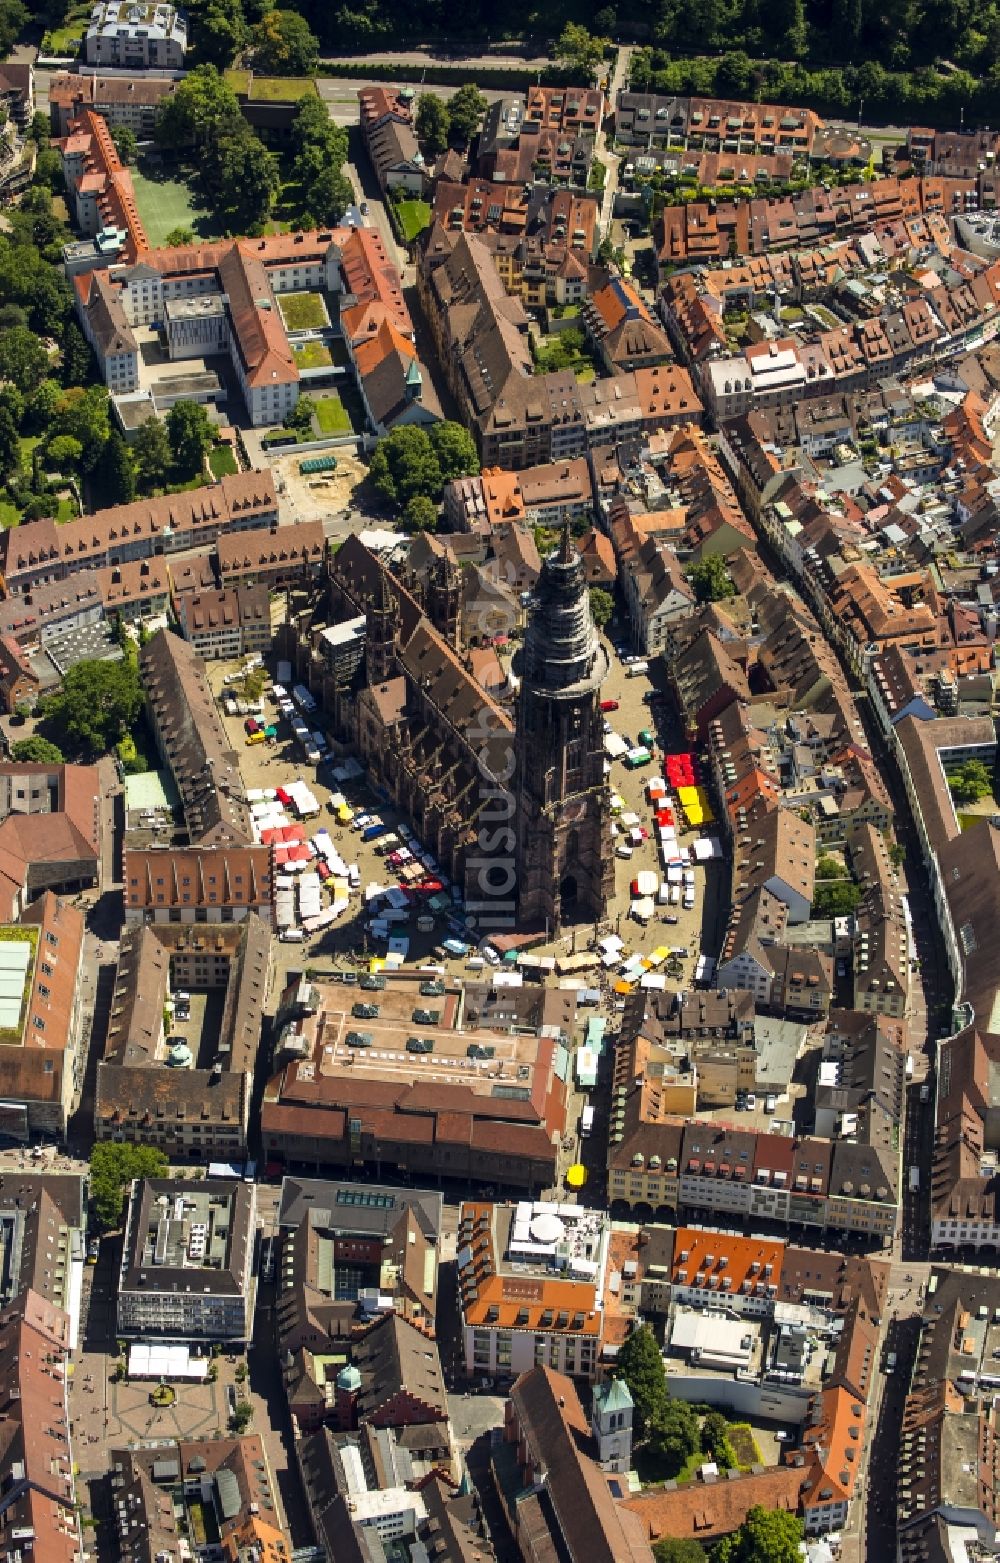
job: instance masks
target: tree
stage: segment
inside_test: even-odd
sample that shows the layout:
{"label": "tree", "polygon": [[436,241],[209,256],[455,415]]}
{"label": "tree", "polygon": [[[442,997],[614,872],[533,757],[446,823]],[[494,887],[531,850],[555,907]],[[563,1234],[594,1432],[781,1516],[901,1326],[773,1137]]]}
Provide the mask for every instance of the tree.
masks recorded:
{"label": "tree", "polygon": [[30,14],[26,6],[19,0],[3,0],[0,4],[0,58],[6,58],[20,34],[29,21]]}
{"label": "tree", "polygon": [[213,142],[244,124],[235,93],[213,65],[202,65],[189,72],[179,84],[175,93],[160,106],[155,125],[155,138],[160,145],[170,150]]}
{"label": "tree", "polygon": [[116,125],[111,128],[112,139],[121,160],[124,164],[128,165],[135,162],[138,154],[138,139],[134,131],[128,125]]}
{"label": "tree", "polygon": [[164,242],[166,247],[184,247],[194,244],[194,231],[188,227],[176,227],[167,234]]}
{"label": "tree", "polygon": [[64,764],[64,755],[57,745],[36,734],[36,735],[15,741],[11,746],[11,759],[19,763],[46,764]]}
{"label": "tree", "polygon": [[665,1391],[663,1403],[655,1410],[648,1428],[649,1442],[659,1457],[665,1474],[669,1479],[679,1474],[689,1458],[699,1448],[699,1431],[697,1414],[688,1402],[671,1397]]}
{"label": "tree", "polygon": [[107,388],[102,385],[86,388],[72,387],[64,391],[58,402],[55,419],[51,431],[52,435],[66,434],[80,441],[81,448],[80,467],[83,472],[91,471],[100,460],[110,435],[109,400]]}
{"label": "tree", "polygon": [[145,493],[164,485],[168,477],[173,457],[171,446],[164,423],[156,416],[147,419],[140,425],[132,445],[132,453],[139,486]]}
{"label": "tree", "polygon": [[733,1468],[738,1464],[728,1437],[729,1425],[725,1417],[721,1412],[710,1410],[703,1418],[700,1433],[700,1443],[702,1451],[723,1469]]}
{"label": "tree", "polygon": [[90,1194],[98,1224],[103,1230],[116,1229],[122,1216],[125,1192],[134,1179],[163,1177],[170,1167],[166,1155],[152,1146],[100,1142],[93,1146],[90,1156]]}
{"label": "tree", "polygon": [[49,365],[48,353],[36,335],[24,326],[16,326],[0,334],[0,378],[9,382],[25,395],[30,394],[46,376]]}
{"label": "tree", "polygon": [[131,659],[119,660],[84,660],[68,669],[58,690],[43,703],[45,735],[61,747],[68,757],[89,761],[109,752],[135,725],[143,706],[143,697],[137,667]]}
{"label": "tree", "polygon": [[80,440],[71,435],[58,435],[48,441],[45,450],[45,465],[53,470],[65,472],[78,466],[83,452],[83,448]]}
{"label": "tree", "polygon": [[300,395],[295,405],[285,417],[283,427],[297,431],[303,435],[309,435],[312,431],[312,422],[315,410],[315,399],[307,395]]}
{"label": "tree", "polygon": [[478,131],[487,107],[487,100],[474,83],[466,83],[452,96],[447,105],[451,135],[462,144],[468,144]]}
{"label": "tree", "polygon": [[214,201],[218,213],[231,233],[245,233],[258,230],[268,217],[281,184],[276,159],[242,119],[239,127],[206,149],[203,165],[203,180]]}
{"label": "tree", "polygon": [[137,491],[137,478],[135,462],[125,440],[115,428],[111,433],[103,456],[98,475],[102,485],[104,501],[110,505],[126,504],[135,499]]}
{"label": "tree", "polygon": [[37,151],[32,184],[49,192],[61,190],[64,185],[61,156],[54,148],[43,146]]}
{"label": "tree", "polygon": [[406,526],[412,531],[435,530],[438,518],[437,507],[430,498],[422,494],[416,494],[409,500],[404,513]]}
{"label": "tree", "polygon": [[295,11],[268,10],[253,32],[252,38],[256,67],[263,72],[278,75],[307,76],[315,73],[319,56],[319,44],[304,18]]}
{"label": "tree", "polygon": [[443,151],[447,147],[450,123],[449,111],[445,102],[433,92],[423,92],[418,99],[415,121],[416,134],[428,153],[433,157]]}
{"label": "tree", "polygon": [[91,379],[94,362],[92,351],[81,331],[74,321],[68,321],[61,333],[61,372],[63,383],[67,386],[83,386]]}
{"label": "tree", "polygon": [[817,918],[833,918],[851,915],[861,898],[860,887],[847,878],[816,886],[814,893],[812,907],[812,915]]}
{"label": "tree", "polygon": [[707,1554],[699,1542],[692,1538],[680,1538],[664,1537],[653,1544],[653,1553],[657,1563],[707,1563]]}
{"label": "tree", "polygon": [[179,400],[171,407],[166,420],[168,438],[172,453],[174,465],[180,477],[185,478],[192,477],[201,471],[205,454],[213,443],[214,433],[213,426],[204,407],[200,404],[189,400]]}
{"label": "tree", "polygon": [[251,1403],[245,1400],[241,1400],[236,1404],[231,1420],[234,1431],[238,1433],[244,1433],[251,1423],[253,1418],[253,1407]]}
{"label": "tree", "polygon": [[600,69],[609,45],[608,39],[591,35],[585,26],[567,22],[558,41],[556,53],[559,63],[578,73],[587,80],[592,80]]}
{"label": "tree", "polygon": [[196,31],[198,51],[202,60],[223,68],[230,65],[236,54],[246,46],[249,34],[240,0],[213,0],[197,17]]}
{"label": "tree", "polygon": [[20,442],[17,424],[7,409],[0,406],[0,478],[8,482],[20,469]]}
{"label": "tree", "polygon": [[603,629],[610,619],[614,610],[614,600],[610,593],[601,588],[591,587],[589,594],[591,616],[598,629]]}
{"label": "tree", "polygon": [[478,475],[481,468],[474,438],[463,425],[449,420],[444,420],[432,425],[429,432],[431,445],[437,457],[443,482],[448,482],[460,477]]}
{"label": "tree", "polygon": [[414,425],[405,425],[391,431],[380,443],[372,456],[370,474],[374,486],[384,498],[404,508],[416,494],[435,499],[439,498],[442,486],[441,468],[435,449],[426,430]]}
{"label": "tree", "polygon": [[949,788],[955,801],[962,803],[974,803],[991,793],[993,784],[991,772],[984,762],[972,759],[946,771]]}
{"label": "tree", "polygon": [[20,304],[4,304],[0,309],[0,331],[6,331],[18,327],[28,327],[28,313]]}
{"label": "tree", "polygon": [[324,168],[308,187],[307,192],[309,211],[315,220],[307,226],[322,225],[336,225],[340,223],[345,213],[355,200],[354,191],[349,179],[339,168],[331,165]]}
{"label": "tree", "polygon": [[656,1417],[661,1413],[667,1400],[666,1377],[660,1348],[650,1327],[644,1324],[633,1328],[619,1350],[616,1366],[616,1375],[622,1379],[628,1388],[634,1402],[636,1430],[640,1437],[647,1433]]}
{"label": "tree", "polygon": [[800,1544],[803,1538],[803,1526],[798,1517],[783,1510],[770,1511],[756,1505],[749,1510],[743,1526],[717,1544],[712,1553],[712,1563],[801,1563]]}
{"label": "tree", "polygon": [[687,570],[687,577],[695,590],[696,597],[699,602],[713,602],[727,599],[736,595],[736,588],[731,579],[724,560],[718,555],[711,555],[704,558]]}

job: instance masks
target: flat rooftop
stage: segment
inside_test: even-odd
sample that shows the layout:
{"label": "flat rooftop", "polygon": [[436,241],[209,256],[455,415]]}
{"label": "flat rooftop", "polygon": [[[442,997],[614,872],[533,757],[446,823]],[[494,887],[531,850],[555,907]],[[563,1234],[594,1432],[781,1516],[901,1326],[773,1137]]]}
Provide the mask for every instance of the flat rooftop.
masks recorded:
{"label": "flat rooftop", "polygon": [[[385,990],[373,991],[316,982],[320,1002],[316,1013],[303,1018],[299,1026],[307,1057],[319,1076],[340,1074],[347,1067],[358,1077],[458,1083],[488,1095],[499,1085],[507,1085],[514,1096],[521,1088],[527,1096],[539,1049],[536,1036],[513,1035],[484,1028],[455,1029],[460,1017],[460,994],[452,990],[439,997],[421,997],[418,982],[404,986],[388,981]],[[373,1039],[369,1047],[348,1047],[346,1039],[350,1032],[366,1033]],[[432,1052],[422,1053],[407,1050],[406,1043],[410,1037],[432,1044]],[[491,1059],[469,1058],[467,1049],[471,1046],[494,1049]],[[367,1018],[351,1013],[355,1006],[377,1007],[377,1015]],[[416,1009],[436,1015],[436,1021],[426,1024],[412,1019]]]}
{"label": "flat rooftop", "polygon": [[249,1245],[253,1240],[254,1191],[251,1184],[216,1179],[181,1183],[167,1178],[137,1182],[130,1200],[121,1278],[122,1290],[183,1291],[197,1285],[204,1291],[229,1294],[242,1289]]}

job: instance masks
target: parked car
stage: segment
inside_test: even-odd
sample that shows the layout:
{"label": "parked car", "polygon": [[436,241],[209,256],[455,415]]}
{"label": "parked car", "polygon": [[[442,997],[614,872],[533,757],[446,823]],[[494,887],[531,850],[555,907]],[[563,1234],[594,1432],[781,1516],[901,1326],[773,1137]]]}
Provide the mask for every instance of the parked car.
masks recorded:
{"label": "parked car", "polygon": [[620,706],[620,702],[616,699],[605,699],[600,702],[600,712],[610,712],[618,710]]}

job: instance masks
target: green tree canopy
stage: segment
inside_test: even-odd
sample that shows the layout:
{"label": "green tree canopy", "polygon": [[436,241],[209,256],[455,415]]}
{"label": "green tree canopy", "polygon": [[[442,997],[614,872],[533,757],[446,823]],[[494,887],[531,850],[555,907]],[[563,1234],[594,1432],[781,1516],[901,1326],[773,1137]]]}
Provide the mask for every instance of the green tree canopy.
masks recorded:
{"label": "green tree canopy", "polygon": [[487,107],[487,100],[473,82],[463,84],[447,103],[451,136],[461,143],[466,144],[476,135]]}
{"label": "green tree canopy", "polygon": [[245,124],[234,92],[213,65],[204,64],[190,71],[178,85],[176,92],[161,105],[156,118],[155,135],[159,145],[171,150],[215,142]]}
{"label": "green tree canopy", "polygon": [[632,1330],[620,1348],[616,1364],[616,1375],[622,1379],[628,1388],[634,1402],[636,1430],[640,1437],[645,1435],[664,1406],[667,1399],[666,1377],[660,1348],[650,1327],[643,1323]]}
{"label": "green tree canopy", "polygon": [[833,882],[818,885],[815,890],[812,905],[812,916],[819,918],[835,918],[849,915],[855,910],[861,897],[861,888],[849,879],[841,879]]}
{"label": "green tree canopy", "polygon": [[692,1538],[680,1538],[664,1537],[653,1544],[653,1552],[657,1563],[707,1563],[707,1554],[699,1542]]}
{"label": "green tree canopy", "polygon": [[990,794],[993,788],[992,774],[988,766],[980,760],[970,759],[957,766],[950,768],[946,773],[949,787],[955,801],[962,803],[973,803]]}
{"label": "green tree canopy", "polygon": [[166,247],[185,247],[194,243],[194,231],[189,227],[176,227],[167,234],[164,242]]}
{"label": "green tree canopy", "polygon": [[736,593],[736,588],[730,577],[724,559],[718,555],[709,555],[687,569],[687,576],[695,591],[697,602],[712,602],[732,598]]}
{"label": "green tree canopy", "polygon": [[407,527],[414,532],[424,530],[432,531],[437,527],[438,514],[437,507],[430,498],[422,494],[416,494],[407,503],[404,514]]}
{"label": "green tree canopy", "polygon": [[67,435],[79,441],[81,448],[79,464],[82,471],[90,472],[100,460],[110,436],[109,401],[107,388],[103,385],[85,388],[72,387],[64,391],[59,399],[51,429],[52,436]]}
{"label": "green tree canopy", "polygon": [[670,1479],[682,1471],[689,1457],[697,1451],[699,1446],[699,1430],[697,1414],[689,1403],[665,1394],[663,1402],[654,1412],[648,1428],[648,1441],[660,1458],[664,1475]]}
{"label": "green tree canopy", "polygon": [[214,433],[213,426],[203,405],[189,400],[178,400],[169,410],[166,421],[168,438],[172,453],[174,466],[179,476],[185,479],[197,475],[202,469],[204,457],[213,443]]}
{"label": "green tree canopy", "polygon": [[19,763],[48,764],[60,764],[64,762],[64,755],[57,745],[37,734],[15,741],[11,746],[11,759]]}
{"label": "green tree canopy", "polygon": [[163,1177],[169,1169],[168,1159],[162,1151],[150,1146],[101,1142],[93,1146],[90,1157],[90,1194],[98,1224],[104,1230],[114,1229],[120,1224],[127,1190],[134,1179]]}
{"label": "green tree canopy", "polygon": [[10,382],[26,396],[35,390],[46,376],[49,368],[49,358],[45,347],[35,334],[24,326],[16,326],[0,334],[0,378]]}
{"label": "green tree canopy", "polygon": [[771,1511],[755,1505],[748,1513],[745,1523],[735,1532],[718,1543],[712,1552],[712,1563],[801,1563],[800,1544],[804,1535],[802,1522],[797,1516],[781,1510]]}
{"label": "green tree canopy", "polygon": [[135,499],[137,491],[137,477],[134,459],[123,437],[117,429],[112,429],[97,475],[103,491],[104,502],[109,505],[127,504]]}
{"label": "green tree canopy", "polygon": [[404,425],[391,431],[377,446],[370,463],[370,477],[375,488],[385,499],[404,508],[415,495],[422,495],[432,499],[439,499],[442,487],[441,469],[437,454],[426,429],[413,425]]}
{"label": "green tree canopy", "polygon": [[80,440],[71,435],[57,435],[50,440],[45,448],[45,465],[51,469],[65,473],[76,467],[80,462],[83,450]]}
{"label": "green tree canopy", "polygon": [[566,24],[558,41],[556,52],[558,61],[590,82],[595,77],[603,62],[609,43],[606,38],[593,36],[585,26],[570,22]]}
{"label": "green tree canopy", "polygon": [[450,123],[448,107],[444,101],[433,92],[423,92],[418,99],[415,121],[416,134],[430,156],[434,157],[447,147]]}
{"label": "green tree canopy", "polygon": [[261,71],[276,75],[308,76],[314,73],[318,64],[319,43],[305,19],[295,11],[281,10],[267,10],[253,33],[252,42],[256,67]]}
{"label": "green tree canopy", "polygon": [[462,477],[478,475],[480,468],[480,462],[473,435],[462,425],[452,420],[444,420],[431,425],[429,432],[430,441],[439,463],[443,483]]}
{"label": "green tree canopy", "polygon": [[95,361],[90,347],[76,323],[70,319],[61,333],[61,376],[66,387],[83,386],[91,379]]}
{"label": "green tree canopy", "polygon": [[43,734],[54,742],[73,760],[91,761],[109,752],[120,739],[133,728],[143,708],[143,697],[137,668],[133,660],[127,658],[120,660],[83,660],[66,671],[59,690],[43,702]]}
{"label": "green tree canopy", "polygon": [[614,601],[612,595],[607,591],[598,587],[591,587],[589,593],[589,597],[592,619],[599,629],[603,629],[610,619],[614,610]]}
{"label": "green tree canopy", "polygon": [[247,46],[249,34],[240,0],[210,0],[207,4],[188,7],[194,13],[198,55],[201,60],[223,68],[230,64],[238,52]]}
{"label": "green tree canopy", "polygon": [[280,177],[276,159],[241,118],[239,127],[206,148],[202,168],[202,180],[214,203],[217,213],[230,232],[240,234],[259,230],[269,215],[280,187]]}
{"label": "green tree canopy", "polygon": [[128,125],[114,125],[111,129],[111,136],[122,162],[126,164],[134,164],[138,154],[138,139],[134,131]]}
{"label": "green tree canopy", "polygon": [[140,425],[132,445],[132,454],[139,486],[145,493],[165,485],[170,471],[173,455],[166,428],[161,419],[155,416],[147,419]]}

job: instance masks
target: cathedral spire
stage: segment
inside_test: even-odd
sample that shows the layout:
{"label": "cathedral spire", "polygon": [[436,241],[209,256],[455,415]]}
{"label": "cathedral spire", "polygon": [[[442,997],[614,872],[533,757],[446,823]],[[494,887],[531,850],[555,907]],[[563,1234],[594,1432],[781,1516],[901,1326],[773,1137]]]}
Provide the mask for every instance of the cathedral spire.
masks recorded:
{"label": "cathedral spire", "polygon": [[563,522],[559,554],[559,562],[565,564],[572,563],[570,524],[568,515]]}

